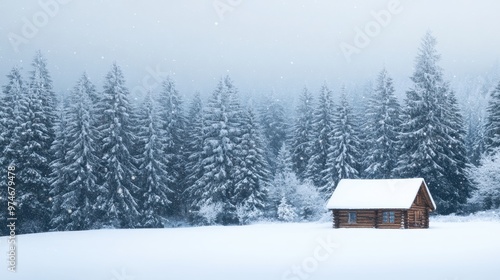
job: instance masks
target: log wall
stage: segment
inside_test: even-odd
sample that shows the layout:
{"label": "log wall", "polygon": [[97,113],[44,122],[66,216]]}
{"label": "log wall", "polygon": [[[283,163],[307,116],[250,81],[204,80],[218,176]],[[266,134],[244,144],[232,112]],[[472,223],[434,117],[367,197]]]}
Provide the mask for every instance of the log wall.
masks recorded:
{"label": "log wall", "polygon": [[[367,228],[396,229],[401,228],[402,222],[404,226],[406,224],[403,217],[405,211],[401,210],[388,210],[382,209],[378,210],[333,210],[333,222],[334,228]],[[395,216],[394,223],[383,223],[383,212],[388,211],[394,212]],[[356,223],[349,223],[349,212],[356,212],[357,216]]]}
{"label": "log wall", "polygon": [[[413,229],[420,228],[429,228],[429,216],[430,210],[425,207],[414,206],[408,210],[395,210],[389,209],[367,210],[336,210],[332,211],[333,215],[333,228],[371,228],[390,229],[409,228]],[[395,216],[394,223],[383,223],[383,213],[387,211],[393,211]],[[357,218],[356,223],[348,223],[349,212],[353,212],[353,211],[357,213]]]}

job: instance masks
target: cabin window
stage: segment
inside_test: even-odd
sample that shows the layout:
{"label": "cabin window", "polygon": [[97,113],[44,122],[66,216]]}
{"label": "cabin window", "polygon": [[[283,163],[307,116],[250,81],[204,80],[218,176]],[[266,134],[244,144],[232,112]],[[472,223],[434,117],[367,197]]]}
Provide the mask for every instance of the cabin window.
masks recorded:
{"label": "cabin window", "polygon": [[393,211],[387,211],[383,212],[383,223],[395,223],[395,212]]}
{"label": "cabin window", "polygon": [[357,217],[357,213],[355,212],[349,212],[348,215],[348,222],[349,224],[353,224],[356,223]]}

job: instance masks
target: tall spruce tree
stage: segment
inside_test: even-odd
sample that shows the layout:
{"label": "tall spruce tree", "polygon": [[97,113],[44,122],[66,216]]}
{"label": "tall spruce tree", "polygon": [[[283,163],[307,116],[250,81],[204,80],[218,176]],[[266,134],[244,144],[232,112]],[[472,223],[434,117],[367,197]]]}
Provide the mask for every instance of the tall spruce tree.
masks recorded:
{"label": "tall spruce tree", "polygon": [[51,205],[49,194],[49,177],[51,172],[50,163],[53,159],[50,149],[55,138],[56,110],[57,103],[55,95],[52,89],[52,82],[45,60],[39,51],[32,62],[33,69],[30,73],[30,78],[27,88],[26,98],[22,98],[18,108],[19,116],[18,125],[14,132],[16,140],[14,151],[18,153],[17,158],[17,165],[19,184],[25,186],[17,191],[21,233],[28,233],[46,231],[49,227],[49,216]]}
{"label": "tall spruce tree", "polygon": [[96,95],[95,88],[88,78],[84,73],[75,86],[69,99],[69,106],[65,114],[65,118],[61,117],[57,136],[53,146],[53,151],[56,157],[51,166],[53,170],[51,185],[51,194],[53,198],[51,229],[56,230],[83,230],[100,228],[101,224],[97,222],[100,214],[98,201],[106,195],[106,189],[99,184],[97,171],[102,170],[99,162],[97,142],[99,134],[92,114],[95,110],[92,96]]}
{"label": "tall spruce tree", "polygon": [[446,96],[444,101],[445,105],[445,115],[444,122],[447,128],[446,130],[447,142],[445,153],[448,164],[445,173],[454,188],[451,197],[458,196],[457,201],[457,205],[451,204],[451,207],[456,207],[456,211],[463,211],[463,207],[467,202],[467,200],[471,195],[474,188],[471,183],[468,173],[468,168],[469,162],[467,156],[466,141],[465,143],[466,136],[465,127],[463,119],[454,91],[450,90]]}
{"label": "tall spruce tree", "polygon": [[132,109],[128,99],[128,90],[125,86],[125,82],[123,74],[115,62],[106,76],[104,86],[104,90],[98,104],[98,108],[101,113],[98,129],[101,133],[100,143],[103,169],[103,186],[106,190],[106,195],[100,199],[98,209],[102,212],[101,219],[103,226],[109,226],[119,228],[132,228],[138,225],[138,219],[139,213],[137,201],[137,196],[139,189],[136,184],[138,173],[135,165],[136,161],[130,151],[133,146],[135,137],[131,126],[131,121]]}
{"label": "tall spruce tree", "polygon": [[100,112],[99,113],[97,104],[99,103],[100,99],[100,95],[95,86],[89,77],[86,72],[84,72],[81,77],[79,83],[78,81],[78,86],[80,86],[83,88],[81,90],[86,93],[86,97],[85,97],[90,103],[91,104],[89,114],[90,112],[90,122],[92,126],[96,126],[99,120]]}
{"label": "tall spruce tree", "polygon": [[1,116],[0,123],[2,130],[0,133],[0,151],[2,155],[3,166],[16,163],[17,147],[16,148],[17,141],[15,131],[20,125],[20,107],[25,100],[22,99],[26,97],[26,89],[19,68],[14,67],[7,76],[9,82],[3,88],[3,95],[1,99],[3,105],[0,112]]}
{"label": "tall spruce tree", "polygon": [[236,213],[236,205],[233,197],[235,193],[235,169],[238,165],[240,152],[239,147],[241,140],[240,126],[241,122],[239,118],[241,112],[236,111],[235,97],[230,96],[237,92],[228,77],[220,81],[208,102],[206,109],[203,127],[203,149],[200,159],[200,168],[203,174],[187,191],[192,201],[192,206],[195,211],[209,207],[218,210],[215,214],[217,222],[224,224],[231,224],[238,223],[238,219]]}
{"label": "tall spruce tree", "polygon": [[500,146],[500,82],[495,89],[491,92],[490,99],[488,103],[487,114],[488,114],[485,129],[485,142],[486,150],[490,155],[494,151]]}
{"label": "tall spruce tree", "polygon": [[239,214],[239,222],[244,224],[248,220],[254,219],[261,214],[265,207],[267,192],[267,185],[270,178],[270,174],[263,147],[260,131],[255,114],[250,107],[243,115],[241,121],[241,139],[239,143],[239,148],[240,154],[238,155],[237,166],[235,166],[235,183],[234,187],[235,189],[233,198],[237,208],[240,208],[243,213]]}
{"label": "tall spruce tree", "polygon": [[[58,113],[58,117],[56,129],[56,137],[52,145],[51,150],[53,157],[53,159],[50,164],[51,170],[52,170],[50,180],[50,195],[52,199],[52,208],[50,225],[50,229],[58,231],[73,230],[71,226],[67,228],[65,224],[69,222],[68,216],[70,211],[75,209],[70,207],[63,207],[63,200],[69,180],[69,174],[63,169],[67,166],[68,162],[67,152],[69,148],[67,135],[65,130],[67,126],[67,115],[70,109],[66,108],[59,108]],[[56,219],[65,220],[61,223],[52,223]]]}
{"label": "tall spruce tree", "polygon": [[[57,121],[57,99],[54,91],[53,90],[53,84],[47,67],[47,63],[40,50],[39,52],[38,50],[32,63],[33,70],[30,72],[31,76],[29,82],[29,89],[40,99],[43,112],[41,121],[45,124],[49,138],[45,139],[44,144],[44,148],[46,148],[48,152],[55,138],[55,129]],[[47,158],[51,159],[49,154]]]}
{"label": "tall spruce tree", "polygon": [[277,211],[280,207],[283,208],[286,204],[291,212],[295,213],[293,208],[290,204],[290,202],[295,193],[296,187],[299,183],[293,170],[292,156],[285,142],[280,149],[276,162],[276,170],[271,183],[269,187],[268,204],[267,206],[270,217],[282,219]]}
{"label": "tall spruce tree", "polygon": [[483,118],[478,117],[474,114],[471,111],[468,115],[466,122],[467,122],[467,131],[465,140],[467,153],[467,157],[470,163],[475,166],[479,166],[481,158],[485,150],[485,126]]}
{"label": "tall spruce tree", "polygon": [[312,126],[313,128],[313,133],[311,141],[309,145],[311,155],[309,159],[305,173],[305,178],[311,180],[315,186],[319,188],[324,186],[329,182],[325,181],[324,173],[327,168],[328,155],[332,145],[330,134],[334,127],[334,110],[335,110],[332,97],[332,93],[325,84],[322,86],[318,102],[317,107],[314,111],[314,117]]}
{"label": "tall spruce tree", "polygon": [[201,164],[201,160],[203,149],[204,138],[203,129],[203,125],[204,119],[202,102],[199,93],[196,93],[189,107],[187,119],[186,134],[187,139],[186,148],[186,175],[186,189],[182,195],[187,204],[190,205],[194,198],[190,197],[189,188],[195,184],[195,182],[203,176],[203,169]]}
{"label": "tall spruce tree", "polygon": [[282,145],[287,139],[288,126],[286,116],[285,110],[280,99],[275,97],[274,94],[269,98],[265,98],[265,102],[260,109],[260,121],[263,132],[263,135],[266,146],[266,151],[267,159],[270,165],[271,171],[274,173],[277,155]]}
{"label": "tall spruce tree", "polygon": [[[24,106],[26,101],[26,89],[19,68],[14,67],[7,76],[8,82],[3,88],[1,99],[3,105],[0,109],[0,162],[5,168],[18,165],[19,137],[21,121],[21,106]],[[7,197],[8,191],[7,184],[7,180],[2,180],[0,183],[0,205],[7,205]],[[1,221],[6,221],[6,211],[2,211],[0,218]],[[7,234],[7,228],[0,229],[0,234]]]}
{"label": "tall spruce tree", "polygon": [[165,218],[167,210],[171,203],[169,198],[172,193],[170,186],[174,183],[174,179],[168,169],[169,157],[165,154],[165,150],[162,132],[159,128],[162,124],[158,116],[156,106],[151,96],[150,92],[146,97],[138,115],[139,121],[139,132],[138,139],[141,149],[139,159],[139,164],[140,176],[139,181],[141,188],[141,226],[151,228],[163,227],[163,219]]}
{"label": "tall spruce tree", "polygon": [[335,187],[341,179],[348,178],[356,178],[359,176],[360,158],[360,142],[358,137],[357,124],[352,113],[351,108],[347,100],[345,89],[343,89],[341,94],[340,103],[334,116],[334,124],[329,135],[331,143],[332,143],[328,150],[328,156],[326,164],[326,168],[322,172],[324,184],[321,186],[320,190],[324,198],[328,198],[332,193]]}
{"label": "tall spruce tree", "polygon": [[399,155],[399,138],[401,123],[400,114],[401,116],[401,108],[394,94],[394,89],[392,80],[384,68],[378,76],[376,87],[372,96],[368,100],[366,124],[365,129],[367,135],[366,144],[367,148],[364,165],[366,168],[365,173],[367,178],[391,178]]}
{"label": "tall spruce tree", "polygon": [[396,172],[399,176],[410,177],[423,177],[427,182],[431,192],[437,203],[439,212],[445,214],[458,211],[469,195],[469,183],[465,175],[465,164],[464,160],[465,152],[461,119],[453,94],[444,80],[441,68],[438,66],[439,56],[435,48],[437,40],[428,32],[424,37],[416,60],[415,71],[411,78],[414,84],[407,94],[405,105],[403,109],[403,132],[401,136],[402,151]]}
{"label": "tall spruce tree", "polygon": [[26,103],[21,105],[19,109],[20,117],[20,126],[16,128],[18,152],[16,169],[17,171],[18,184],[24,187],[17,190],[19,219],[21,217],[20,233],[31,233],[45,231],[48,229],[50,201],[49,200],[49,182],[50,168],[49,147],[47,141],[51,137],[48,131],[47,124],[44,120],[44,112],[40,93],[29,88],[27,96]]}
{"label": "tall spruce tree", "polygon": [[280,149],[279,153],[278,154],[276,168],[276,172],[274,177],[279,177],[284,175],[282,174],[292,173],[294,172],[293,168],[293,164],[292,155],[290,152],[289,147],[288,147],[285,142]]}
{"label": "tall spruce tree", "polygon": [[300,97],[300,103],[297,109],[297,118],[293,128],[293,132],[291,144],[292,154],[292,158],[294,165],[294,170],[299,178],[304,179],[308,161],[311,155],[309,146],[311,142],[313,133],[313,121],[314,117],[313,98],[311,93],[305,87]]}
{"label": "tall spruce tree", "polygon": [[173,214],[182,214],[185,210],[186,206],[182,198],[182,194],[185,190],[186,170],[186,153],[185,149],[186,129],[186,120],[184,115],[182,98],[176,88],[174,81],[167,77],[162,84],[162,89],[158,97],[158,110],[161,123],[160,128],[164,143],[164,154],[168,159],[167,163],[167,168],[173,181],[170,186],[174,192],[170,197],[171,202],[172,201],[170,209]]}

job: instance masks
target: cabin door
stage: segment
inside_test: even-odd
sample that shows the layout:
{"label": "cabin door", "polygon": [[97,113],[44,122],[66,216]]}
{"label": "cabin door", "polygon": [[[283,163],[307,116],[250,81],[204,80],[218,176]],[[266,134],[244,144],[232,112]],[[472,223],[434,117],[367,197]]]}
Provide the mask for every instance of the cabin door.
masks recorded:
{"label": "cabin door", "polygon": [[424,218],[424,214],[420,211],[416,210],[415,212],[414,210],[414,223],[413,223],[415,227],[424,227],[423,218]]}

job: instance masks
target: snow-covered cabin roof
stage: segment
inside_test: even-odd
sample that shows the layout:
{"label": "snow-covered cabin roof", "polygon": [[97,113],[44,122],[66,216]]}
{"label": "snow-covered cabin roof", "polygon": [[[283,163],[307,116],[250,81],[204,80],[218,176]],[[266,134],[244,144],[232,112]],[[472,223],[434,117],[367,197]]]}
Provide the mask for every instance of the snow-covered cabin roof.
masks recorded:
{"label": "snow-covered cabin roof", "polygon": [[437,208],[423,178],[413,178],[411,179],[342,179],[338,184],[327,204],[327,209],[410,209],[420,188],[423,184],[434,209]]}

